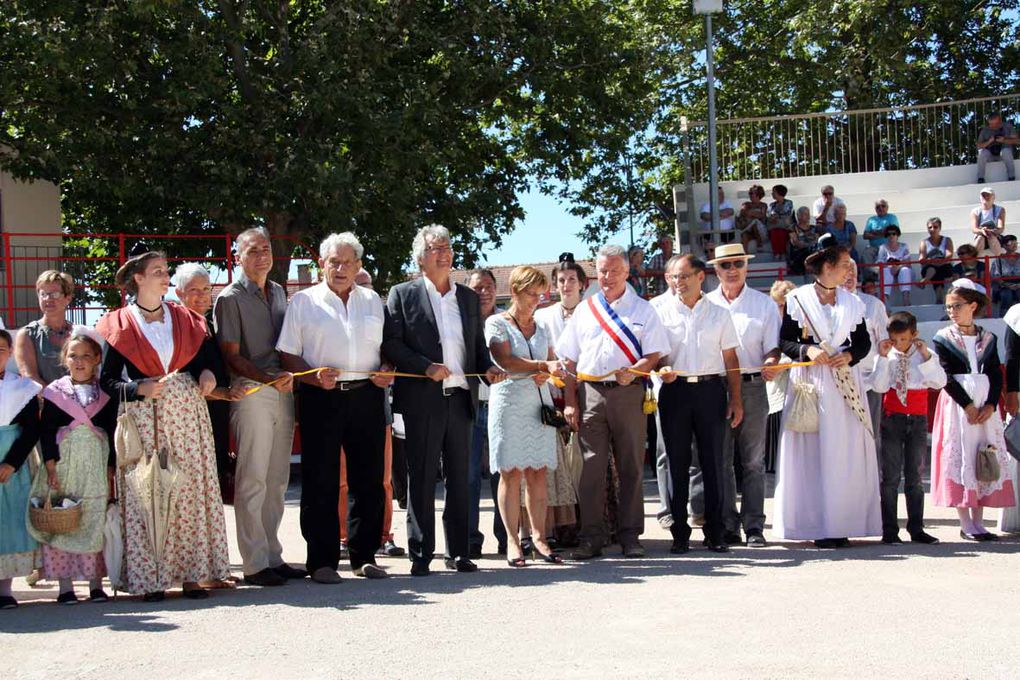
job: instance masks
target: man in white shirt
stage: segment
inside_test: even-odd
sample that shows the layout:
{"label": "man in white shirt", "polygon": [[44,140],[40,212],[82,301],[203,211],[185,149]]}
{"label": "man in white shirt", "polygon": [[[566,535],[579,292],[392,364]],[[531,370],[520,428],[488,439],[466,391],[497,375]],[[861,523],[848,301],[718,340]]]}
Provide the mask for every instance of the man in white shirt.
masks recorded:
{"label": "man in white shirt", "polygon": [[383,302],[373,290],[355,285],[355,277],[361,268],[362,246],[351,232],[328,235],[319,248],[323,282],[295,294],[289,306],[277,345],[284,367],[293,373],[321,369],[299,377],[298,412],[302,438],[300,523],[307,546],[307,568],[315,582],[331,584],[339,583],[340,533],[339,515],[340,451],[345,451],[349,502],[348,552],[353,574],[368,578],[383,578],[387,574],[375,564],[375,555],[381,543],[384,504],[385,390],[393,378],[372,373],[392,369],[382,363],[380,350],[384,320]]}
{"label": "man in white shirt", "polygon": [[844,200],[834,196],[834,188],[830,185],[822,186],[821,195],[813,204],[812,209],[812,215],[816,224],[826,228],[830,227],[835,222],[835,208],[838,206],[845,206]]}
{"label": "man in white shirt", "polygon": [[[722,243],[727,243],[732,242],[735,238],[735,222],[736,220],[734,208],[725,200],[725,194],[723,189],[719,186],[718,190],[719,218],[719,230],[726,233],[719,235],[718,241]],[[701,207],[700,216],[703,230],[708,231],[712,231],[711,214],[711,203],[707,202]],[[706,235],[705,241],[713,241],[714,237]]]}
{"label": "man in white shirt", "polygon": [[[705,276],[705,264],[691,254],[673,257],[667,265],[667,280],[671,290],[653,300],[654,307],[668,333],[670,349],[658,363],[664,370],[659,397],[661,420],[672,481],[672,554],[682,554],[688,552],[691,528],[686,520],[692,446],[696,441],[705,489],[705,545],[714,552],[728,552],[722,520],[722,447],[727,417],[732,428],[739,427],[743,414],[739,369],[737,332],[728,311],[705,298],[701,289]],[[729,400],[725,384],[729,383]]]}
{"label": "man in white shirt", "polygon": [[417,232],[412,247],[413,256],[421,269],[422,277],[393,287],[388,296],[382,351],[399,372],[423,375],[429,379],[400,377],[394,383],[394,410],[404,416],[408,473],[408,547],[412,576],[429,576],[435,547],[435,487],[441,464],[446,488],[443,522],[446,542],[445,567],[458,572],[475,572],[478,567],[470,560],[468,472],[473,419],[477,411],[479,374],[490,384],[504,379],[506,374],[493,364],[484,337],[478,295],[466,286],[452,283],[450,276],[453,260],[449,230],[439,225],[428,225]]}
{"label": "man in white shirt", "polygon": [[604,518],[607,467],[611,448],[620,478],[618,537],[624,557],[641,557],[646,553],[638,540],[644,529],[642,482],[647,423],[643,408],[645,389],[637,373],[653,371],[661,353],[668,351],[668,342],[658,318],[650,304],[627,287],[628,265],[626,248],[608,244],[600,249],[596,264],[599,293],[579,304],[556,344],[556,354],[565,364],[567,371],[582,380],[576,389],[572,378],[565,388],[565,417],[578,432],[584,461],[579,490],[579,501],[581,518],[580,545],[572,554],[573,559],[589,559],[600,555],[608,539]]}
{"label": "man in white shirt", "polygon": [[[777,304],[768,296],[746,285],[748,260],[755,256],[746,254],[741,243],[716,248],[716,258],[708,263],[715,267],[721,285],[705,297],[729,312],[739,338],[736,351],[741,369],[740,375],[743,419],[737,427],[725,430],[722,461],[723,471],[723,518],[725,529],[724,541],[731,545],[741,543],[740,528],[742,523],[748,547],[764,547],[765,455],[766,431],[769,407],[765,381],[773,379],[780,358],[779,333],[781,322]],[[742,469],[741,508],[738,516],[736,502],[736,483],[734,465],[734,446],[740,451]]]}
{"label": "man in white shirt", "polygon": [[865,321],[871,343],[871,348],[868,354],[860,363],[862,383],[867,391],[867,399],[876,441],[876,452],[881,459],[882,447],[881,427],[883,416],[883,394],[874,390],[872,375],[874,368],[874,360],[881,344],[887,337],[888,313],[884,303],[878,298],[858,290],[858,267],[854,261],[843,286],[846,290],[856,295],[866,306]]}

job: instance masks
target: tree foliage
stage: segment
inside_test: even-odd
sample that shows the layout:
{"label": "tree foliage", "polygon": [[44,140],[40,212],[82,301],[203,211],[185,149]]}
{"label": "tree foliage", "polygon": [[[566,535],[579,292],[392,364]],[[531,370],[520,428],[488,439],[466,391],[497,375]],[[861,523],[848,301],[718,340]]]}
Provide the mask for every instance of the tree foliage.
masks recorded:
{"label": "tree foliage", "polygon": [[277,234],[314,241],[328,231],[352,229],[364,240],[368,261],[384,284],[402,275],[414,229],[428,222],[441,222],[453,230],[463,265],[470,265],[484,243],[497,243],[523,215],[517,196],[534,183],[565,183],[585,174],[602,148],[621,146],[634,122],[634,110],[654,89],[645,61],[647,52],[633,38],[638,20],[624,3],[559,0],[527,2],[408,0],[11,0],[0,7],[0,58],[7,67],[0,91],[0,164],[20,178],[42,178],[62,184],[65,222],[77,230],[220,233],[258,222]]}

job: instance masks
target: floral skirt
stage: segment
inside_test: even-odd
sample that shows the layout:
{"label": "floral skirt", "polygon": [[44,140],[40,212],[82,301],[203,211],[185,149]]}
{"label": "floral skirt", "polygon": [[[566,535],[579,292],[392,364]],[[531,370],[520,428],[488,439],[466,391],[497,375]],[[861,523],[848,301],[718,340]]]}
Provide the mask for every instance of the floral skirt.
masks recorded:
{"label": "floral skirt", "polygon": [[[168,380],[154,411],[153,401],[147,399],[128,403],[126,407],[137,423],[145,452],[156,451],[155,434],[158,419],[158,445],[166,448],[170,465],[177,473],[168,496],[167,510],[158,522],[124,477],[136,468],[147,464],[145,457],[139,463],[121,473],[121,504],[124,522],[124,587],[130,593],[146,593],[166,590],[182,583],[221,579],[229,575],[228,541],[217,474],[215,447],[208,410],[193,378],[189,374],[178,373]],[[154,525],[163,531],[152,531]]]}

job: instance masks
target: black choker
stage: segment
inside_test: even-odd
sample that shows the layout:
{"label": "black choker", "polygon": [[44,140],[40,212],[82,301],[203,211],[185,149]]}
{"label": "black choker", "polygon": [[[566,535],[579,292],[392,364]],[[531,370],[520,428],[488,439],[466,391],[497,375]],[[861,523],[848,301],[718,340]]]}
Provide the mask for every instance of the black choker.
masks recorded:
{"label": "black choker", "polygon": [[136,300],[135,304],[142,310],[150,314],[155,313],[162,308],[162,302],[155,308],[151,309],[143,306]]}
{"label": "black choker", "polygon": [[833,287],[828,287],[823,284],[819,283],[821,282],[817,280],[813,283],[821,288],[827,291],[832,291],[836,290],[839,286]]}

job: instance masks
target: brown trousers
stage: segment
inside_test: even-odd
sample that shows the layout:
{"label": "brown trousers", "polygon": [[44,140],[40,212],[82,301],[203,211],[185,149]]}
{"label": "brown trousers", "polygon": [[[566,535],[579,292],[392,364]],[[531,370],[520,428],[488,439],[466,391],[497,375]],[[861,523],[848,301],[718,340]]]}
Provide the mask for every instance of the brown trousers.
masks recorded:
{"label": "brown trousers", "polygon": [[642,410],[644,389],[640,381],[627,386],[609,385],[601,383],[582,383],[579,389],[580,431],[580,446],[584,460],[579,489],[579,502],[581,513],[581,539],[599,548],[605,544],[609,535],[604,519],[607,471],[609,455],[613,455],[619,477],[618,537],[621,544],[634,543],[643,532],[644,516],[642,483],[647,429],[647,419]]}

